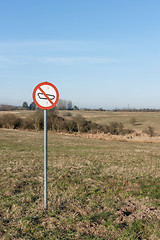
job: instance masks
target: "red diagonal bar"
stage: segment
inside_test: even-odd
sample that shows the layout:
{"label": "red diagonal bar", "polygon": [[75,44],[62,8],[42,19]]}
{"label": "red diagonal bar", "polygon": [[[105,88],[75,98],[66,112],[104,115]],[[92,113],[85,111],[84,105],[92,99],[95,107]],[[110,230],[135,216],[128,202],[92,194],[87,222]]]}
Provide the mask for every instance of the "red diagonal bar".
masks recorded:
{"label": "red diagonal bar", "polygon": [[51,104],[53,107],[54,104],[53,103],[47,95],[40,86],[39,89],[47,99]]}

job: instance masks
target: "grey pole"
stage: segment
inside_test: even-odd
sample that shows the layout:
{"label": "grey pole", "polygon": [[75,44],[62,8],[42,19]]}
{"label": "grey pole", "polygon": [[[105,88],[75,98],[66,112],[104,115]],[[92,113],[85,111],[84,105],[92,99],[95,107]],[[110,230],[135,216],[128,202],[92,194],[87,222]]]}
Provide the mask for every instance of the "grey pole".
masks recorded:
{"label": "grey pole", "polygon": [[47,199],[47,110],[44,110],[44,210],[47,210],[48,206]]}

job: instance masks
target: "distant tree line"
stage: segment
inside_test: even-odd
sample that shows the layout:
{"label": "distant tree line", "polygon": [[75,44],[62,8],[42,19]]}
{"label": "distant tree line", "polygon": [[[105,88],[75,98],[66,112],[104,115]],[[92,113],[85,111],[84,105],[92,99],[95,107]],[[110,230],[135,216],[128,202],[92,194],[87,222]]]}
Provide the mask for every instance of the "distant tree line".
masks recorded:
{"label": "distant tree line", "polygon": [[133,108],[134,109],[128,108],[126,108],[120,109],[117,108],[112,111],[119,112],[160,112],[160,109],[148,108],[139,109]]}
{"label": "distant tree line", "polygon": [[70,99],[69,101],[65,100],[59,99],[57,106],[57,109],[62,110],[72,110],[73,109],[72,105],[72,101]]}
{"label": "distant tree line", "polygon": [[[58,103],[55,108],[59,110],[78,110],[80,109],[76,106],[73,107],[72,102],[71,100],[65,100],[59,99]],[[38,108],[33,101],[29,106],[27,102],[25,102],[27,101],[23,102],[22,107],[22,109],[27,110],[36,110]]]}
{"label": "distant tree line", "polygon": [[36,110],[37,107],[36,106],[34,102],[32,102],[29,106],[27,102],[26,102],[27,101],[23,102],[22,107],[23,110]]}
{"label": "distant tree line", "polygon": [[36,108],[36,106],[34,102],[32,102],[29,106],[27,102],[23,102],[22,106],[5,105],[5,104],[0,105],[0,111],[7,111],[22,110],[35,110]]}
{"label": "distant tree line", "polygon": [[0,111],[9,111],[16,110],[19,108],[17,106],[7,105],[4,104],[0,105]]}
{"label": "distant tree line", "polygon": [[[38,108],[33,101],[31,104],[28,104],[25,100],[22,104],[22,106],[16,106],[4,104],[0,105],[0,111],[5,111],[22,110],[34,110],[38,109]],[[78,110],[80,109],[76,106],[73,106],[72,101],[70,100],[65,100],[59,99],[58,103],[55,108],[55,109],[62,110]]]}
{"label": "distant tree line", "polygon": [[[133,108],[134,109],[129,108],[125,108],[121,109],[116,108],[112,110],[108,110],[101,108],[81,108],[81,110],[82,110],[89,111],[107,111],[124,112],[160,112],[160,109],[148,108],[139,109]],[[3,104],[0,105],[0,111],[5,111],[22,110],[34,110],[38,109],[38,108],[33,101],[31,104],[28,104],[25,100],[22,105],[23,106],[15,106],[11,105]],[[55,108],[55,109],[60,110],[80,110],[79,107],[78,107],[75,105],[74,107],[71,100],[65,100],[59,99],[58,103]]]}

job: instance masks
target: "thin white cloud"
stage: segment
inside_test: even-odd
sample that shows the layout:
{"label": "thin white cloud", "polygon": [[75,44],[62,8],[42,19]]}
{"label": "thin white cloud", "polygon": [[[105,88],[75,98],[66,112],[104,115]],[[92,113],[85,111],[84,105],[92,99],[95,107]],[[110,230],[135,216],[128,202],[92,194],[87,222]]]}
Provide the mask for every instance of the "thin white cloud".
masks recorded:
{"label": "thin white cloud", "polygon": [[77,44],[75,45],[82,44],[86,44],[89,42],[87,41],[80,41],[64,40],[40,40],[36,41],[36,40],[34,41],[17,41],[19,42],[15,41],[11,42],[10,41],[6,42],[0,42],[0,46],[5,47],[5,46],[18,47],[18,46],[21,47],[34,46],[32,47],[37,46],[53,46],[53,45],[57,46],[61,46],[66,44],[71,45]]}
{"label": "thin white cloud", "polygon": [[11,42],[0,42],[0,50],[7,52],[7,51],[11,52],[10,51],[14,52],[15,51],[31,50],[40,49],[48,49],[61,52],[66,51],[100,51],[106,49],[110,49],[114,47],[115,49],[115,44],[111,43],[107,43],[102,41],[86,41],[80,40],[82,41],[66,40],[52,40],[44,41],[40,40],[38,41],[29,41],[19,42],[15,41]]}
{"label": "thin white cloud", "polygon": [[45,57],[44,60],[49,63],[62,63],[67,64],[79,62],[94,63],[106,63],[115,62],[118,60],[112,59],[111,59],[103,57]]}
{"label": "thin white cloud", "polygon": [[[11,55],[13,56],[0,56],[0,67],[3,68],[8,67],[6,66],[17,65],[27,64],[29,61],[30,60],[26,58],[28,57],[22,56],[15,56]],[[30,58],[31,60],[31,57]]]}
{"label": "thin white cloud", "polygon": [[61,40],[40,41],[8,42],[0,42],[0,49],[1,53],[0,62],[0,67],[4,68],[11,65],[27,65],[36,63],[40,64],[44,63],[45,64],[59,64],[88,63],[99,64],[116,63],[120,61],[120,59],[116,59],[116,54],[112,54],[110,53],[108,57],[108,50],[112,52],[113,45],[114,44],[110,45],[105,42],[93,41],[83,41]]}
{"label": "thin white cloud", "polygon": [[13,62],[10,57],[2,56],[0,56],[0,69],[3,69],[10,65],[14,64],[14,60]]}
{"label": "thin white cloud", "polygon": [[35,63],[38,64],[70,64],[79,63],[84,64],[82,63],[95,64],[115,63],[120,61],[119,60],[105,57],[89,57],[77,56],[71,57],[73,56],[56,57],[52,57],[48,56],[49,57],[37,56],[23,56],[11,55],[11,56],[4,57],[6,56],[0,56],[0,68],[5,68],[12,65],[27,65]]}
{"label": "thin white cloud", "polygon": [[9,58],[4,56],[0,56],[0,64],[6,63],[10,63],[10,59]]}

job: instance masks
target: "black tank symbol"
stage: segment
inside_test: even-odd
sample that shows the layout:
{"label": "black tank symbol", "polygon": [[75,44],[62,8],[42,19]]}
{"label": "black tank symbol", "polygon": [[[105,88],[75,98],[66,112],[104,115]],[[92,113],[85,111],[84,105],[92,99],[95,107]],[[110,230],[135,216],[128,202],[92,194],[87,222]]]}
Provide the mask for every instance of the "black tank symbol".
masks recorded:
{"label": "black tank symbol", "polygon": [[[38,97],[41,99],[46,100],[48,100],[44,95],[43,93],[38,93]],[[55,96],[50,94],[46,94],[50,100],[52,100],[56,97]]]}

